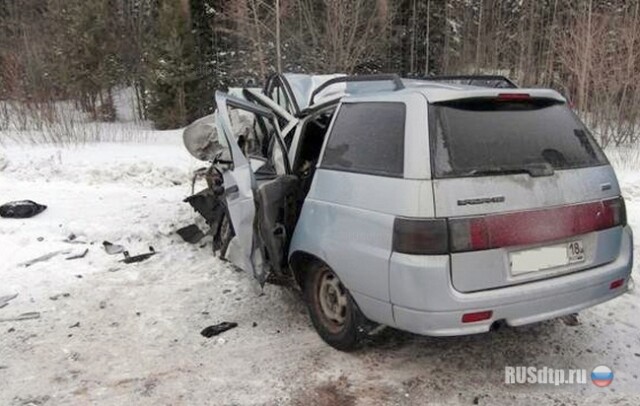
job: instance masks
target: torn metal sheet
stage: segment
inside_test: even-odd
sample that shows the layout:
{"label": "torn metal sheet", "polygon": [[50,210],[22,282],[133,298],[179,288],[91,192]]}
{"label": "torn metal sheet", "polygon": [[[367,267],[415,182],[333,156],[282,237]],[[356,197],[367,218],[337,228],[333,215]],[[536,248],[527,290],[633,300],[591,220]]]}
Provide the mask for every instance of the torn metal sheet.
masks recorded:
{"label": "torn metal sheet", "polygon": [[204,217],[208,224],[213,228],[217,225],[224,212],[224,202],[217,196],[214,193],[211,189],[205,189],[183,200],[190,204],[194,209],[197,212]]}
{"label": "torn metal sheet", "polygon": [[89,250],[87,247],[84,251],[79,252],[66,257],[66,260],[71,260],[83,258],[86,256]]}
{"label": "torn metal sheet", "polygon": [[75,235],[71,234],[71,235],[63,240],[61,241],[63,242],[71,244],[87,244],[87,242],[82,240],[78,240]]}
{"label": "torn metal sheet", "polygon": [[[221,249],[224,244],[224,226],[227,210],[223,195],[225,189],[217,183],[222,183],[221,179],[219,182],[212,181],[212,189],[208,188],[186,198],[184,201],[190,204],[196,212],[203,216],[210,227],[210,232],[213,236],[213,247],[214,251]],[[221,188],[221,192],[216,190]]]}
{"label": "torn metal sheet", "polygon": [[63,254],[68,254],[71,252],[67,250],[59,250],[41,256],[19,264],[17,265],[20,266],[28,267],[36,263],[46,261],[58,255]]}

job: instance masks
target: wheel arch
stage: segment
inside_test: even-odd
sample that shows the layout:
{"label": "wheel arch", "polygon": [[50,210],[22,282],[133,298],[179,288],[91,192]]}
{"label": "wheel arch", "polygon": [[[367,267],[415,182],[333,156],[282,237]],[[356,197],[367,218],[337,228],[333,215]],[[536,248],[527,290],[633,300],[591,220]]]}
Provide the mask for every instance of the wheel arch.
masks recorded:
{"label": "wheel arch", "polygon": [[305,274],[310,264],[317,264],[327,266],[338,276],[345,287],[350,293],[355,305],[369,322],[378,323],[392,326],[395,325],[390,304],[379,300],[372,299],[351,290],[349,286],[344,284],[344,280],[326,260],[317,255],[305,250],[294,250],[289,257],[289,266],[296,282],[299,288],[304,292]]}
{"label": "wheel arch", "polygon": [[296,282],[300,289],[304,291],[304,283],[305,279],[304,274],[310,264],[317,264],[324,265],[331,268],[329,264],[318,256],[309,252],[302,250],[296,250],[289,255],[289,264]]}

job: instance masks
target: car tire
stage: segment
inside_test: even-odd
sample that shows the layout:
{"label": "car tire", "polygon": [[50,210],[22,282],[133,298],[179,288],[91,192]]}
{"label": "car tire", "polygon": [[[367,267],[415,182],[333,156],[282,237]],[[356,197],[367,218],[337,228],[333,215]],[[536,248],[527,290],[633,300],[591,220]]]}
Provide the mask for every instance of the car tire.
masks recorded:
{"label": "car tire", "polygon": [[364,338],[367,321],[348,291],[342,284],[336,274],[326,264],[312,264],[305,270],[306,277],[304,285],[304,295],[313,325],[320,336],[326,343],[341,351],[352,351],[360,347]]}

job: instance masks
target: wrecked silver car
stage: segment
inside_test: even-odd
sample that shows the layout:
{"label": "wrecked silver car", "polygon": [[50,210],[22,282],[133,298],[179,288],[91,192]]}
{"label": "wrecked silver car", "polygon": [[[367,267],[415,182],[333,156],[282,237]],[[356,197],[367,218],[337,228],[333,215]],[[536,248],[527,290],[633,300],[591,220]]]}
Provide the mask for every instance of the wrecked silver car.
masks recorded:
{"label": "wrecked silver car", "polygon": [[521,89],[502,77],[447,77],[445,85],[436,80],[403,80],[394,75],[350,76],[273,75],[262,89],[239,89],[236,96],[216,92],[216,112],[185,129],[185,145],[194,156],[213,164],[201,172],[209,187],[186,200],[207,219],[215,236],[214,245],[226,259],[264,284],[267,280],[295,282],[302,290],[315,328],[326,342],[340,350],[352,350],[377,323],[425,335],[444,336],[487,332],[499,324],[517,326],[570,314],[624,294],[631,283],[632,237],[615,173],[584,125],[570,110],[564,97],[550,89]]}

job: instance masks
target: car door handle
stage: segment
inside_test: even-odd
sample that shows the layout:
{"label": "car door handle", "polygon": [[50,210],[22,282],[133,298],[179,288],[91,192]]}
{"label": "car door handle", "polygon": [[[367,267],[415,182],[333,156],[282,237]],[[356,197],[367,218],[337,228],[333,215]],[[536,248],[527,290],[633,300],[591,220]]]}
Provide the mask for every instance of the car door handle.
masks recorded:
{"label": "car door handle", "polygon": [[238,193],[239,191],[239,189],[237,185],[234,185],[230,187],[225,189],[225,193],[228,195],[234,193]]}

